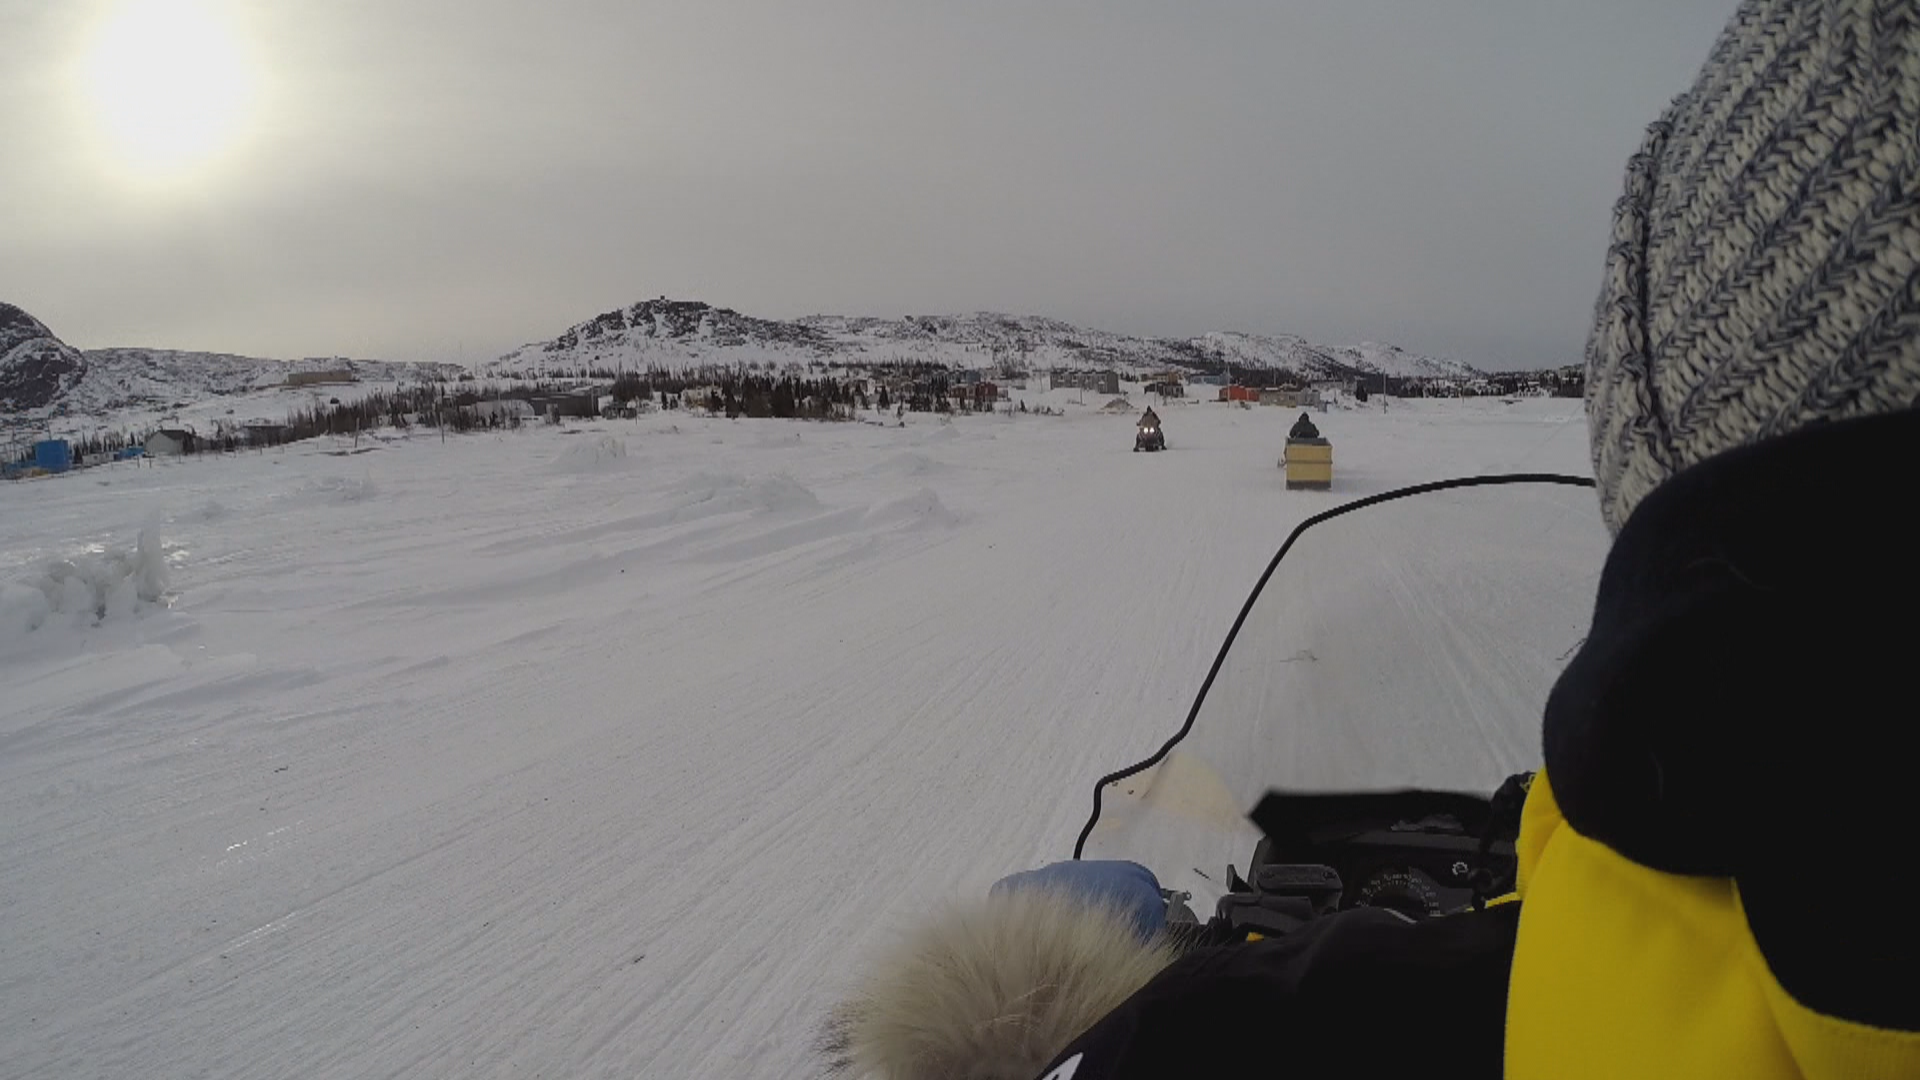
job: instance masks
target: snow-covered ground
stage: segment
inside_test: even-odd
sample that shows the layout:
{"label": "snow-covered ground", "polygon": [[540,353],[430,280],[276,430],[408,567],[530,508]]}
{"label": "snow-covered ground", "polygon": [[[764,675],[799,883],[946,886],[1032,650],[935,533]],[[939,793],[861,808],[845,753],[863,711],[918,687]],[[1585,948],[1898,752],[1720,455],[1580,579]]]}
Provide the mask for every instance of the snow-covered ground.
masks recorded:
{"label": "snow-covered ground", "polygon": [[337,445],[103,469],[0,486],[0,1057],[7,1077],[714,1077],[803,1075],[820,1016],[866,951],[944,897],[1069,854],[1097,775],[1145,755],[1175,728],[1247,590],[1292,524],[1341,500],[1425,479],[1502,470],[1587,471],[1585,428],[1576,401],[1476,399],[1320,416],[1336,448],[1336,492],[1286,492],[1276,462],[1292,411],[1202,404],[1164,406],[1170,453],[1131,454],[1132,414],[909,419],[908,427],[695,418],[683,413],[483,436]]}

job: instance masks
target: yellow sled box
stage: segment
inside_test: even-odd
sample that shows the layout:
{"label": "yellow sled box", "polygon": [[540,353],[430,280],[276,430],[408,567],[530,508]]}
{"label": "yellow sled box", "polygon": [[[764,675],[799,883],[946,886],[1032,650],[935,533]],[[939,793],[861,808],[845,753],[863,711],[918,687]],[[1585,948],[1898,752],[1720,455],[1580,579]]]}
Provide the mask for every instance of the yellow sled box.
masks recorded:
{"label": "yellow sled box", "polygon": [[1290,438],[1287,442],[1282,464],[1285,471],[1285,482],[1288,489],[1302,488],[1320,490],[1330,489],[1332,478],[1332,445],[1325,439],[1298,439]]}

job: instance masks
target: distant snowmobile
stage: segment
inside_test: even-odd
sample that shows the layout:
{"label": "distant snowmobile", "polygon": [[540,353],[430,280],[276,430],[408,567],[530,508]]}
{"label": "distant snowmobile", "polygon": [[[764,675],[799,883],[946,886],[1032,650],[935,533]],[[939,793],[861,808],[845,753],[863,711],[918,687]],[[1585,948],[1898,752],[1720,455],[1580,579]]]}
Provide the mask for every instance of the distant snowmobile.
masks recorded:
{"label": "distant snowmobile", "polygon": [[1149,407],[1146,412],[1138,422],[1137,427],[1136,442],[1134,448],[1135,452],[1143,451],[1157,451],[1166,449],[1166,443],[1158,415]]}

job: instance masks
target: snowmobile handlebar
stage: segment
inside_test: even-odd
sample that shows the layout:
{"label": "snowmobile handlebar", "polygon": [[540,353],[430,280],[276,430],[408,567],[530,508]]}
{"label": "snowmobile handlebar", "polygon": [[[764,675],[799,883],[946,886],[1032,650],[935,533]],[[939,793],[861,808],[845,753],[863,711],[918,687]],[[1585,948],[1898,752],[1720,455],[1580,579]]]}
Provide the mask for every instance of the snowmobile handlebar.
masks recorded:
{"label": "snowmobile handlebar", "polygon": [[1204,925],[1186,905],[1189,895],[1165,891],[1170,936],[1186,944],[1215,944],[1288,934],[1322,916],[1357,907],[1383,907],[1415,921],[1483,906],[1490,898],[1513,889],[1519,814],[1532,773],[1511,777],[1492,798],[1452,792],[1414,790],[1345,794],[1270,793],[1251,814],[1265,835],[1253,854],[1245,877],[1228,867],[1228,891]]}

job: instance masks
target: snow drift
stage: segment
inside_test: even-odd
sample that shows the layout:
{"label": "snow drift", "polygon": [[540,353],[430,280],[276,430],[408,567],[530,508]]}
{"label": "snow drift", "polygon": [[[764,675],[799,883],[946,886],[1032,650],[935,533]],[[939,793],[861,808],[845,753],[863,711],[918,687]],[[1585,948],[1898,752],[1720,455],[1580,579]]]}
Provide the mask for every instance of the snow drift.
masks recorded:
{"label": "snow drift", "polygon": [[948,508],[932,488],[923,488],[914,494],[876,506],[868,512],[867,521],[876,524],[902,524],[911,528],[949,528],[959,525],[964,518]]}
{"label": "snow drift", "polygon": [[27,580],[0,585],[0,639],[33,632],[50,621],[67,620],[83,625],[130,614],[141,604],[156,604],[164,597],[170,584],[161,539],[154,528],[142,529],[132,547],[103,547],[53,562]]}
{"label": "snow drift", "polygon": [[675,486],[683,498],[681,505],[685,507],[700,506],[712,512],[748,511],[762,513],[819,509],[820,503],[814,492],[786,473],[752,478],[733,473],[715,474],[698,472]]}
{"label": "snow drift", "polygon": [[628,449],[625,441],[610,435],[601,435],[591,439],[583,440],[570,445],[557,456],[552,463],[552,471],[558,473],[577,473],[598,471],[608,467],[623,464],[628,460]]}

